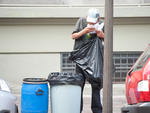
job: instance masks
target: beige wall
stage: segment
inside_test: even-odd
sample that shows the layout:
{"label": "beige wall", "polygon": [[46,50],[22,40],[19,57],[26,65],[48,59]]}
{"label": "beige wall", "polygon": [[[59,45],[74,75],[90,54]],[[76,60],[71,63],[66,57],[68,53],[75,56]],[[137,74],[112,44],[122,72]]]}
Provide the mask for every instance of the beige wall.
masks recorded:
{"label": "beige wall", "polygon": [[37,77],[47,78],[49,74],[49,73],[54,72],[60,72],[60,54],[56,54],[56,53],[54,54],[0,54],[0,78],[2,78],[8,82],[9,86],[11,89],[13,93],[15,93],[20,94],[21,86],[23,78],[28,78],[32,77],[39,78]]}
{"label": "beige wall", "polygon": [[[82,16],[86,16],[86,14],[89,8],[92,7],[98,8],[100,11],[101,16],[104,17],[104,5],[97,4],[95,5],[90,4],[88,5],[74,5],[76,4],[68,5],[51,5],[47,4],[43,5],[31,4],[0,4],[0,18],[77,18]],[[149,17],[150,15],[150,11],[149,4],[127,4],[121,5],[123,4],[117,5],[118,4],[114,5],[114,17]]]}
{"label": "beige wall", "polygon": [[70,37],[73,27],[72,25],[1,25],[0,28],[0,52],[56,52],[69,51],[72,49],[73,41]]}
{"label": "beige wall", "polygon": [[[0,78],[2,78],[8,81],[13,92],[20,92],[20,88],[22,81],[23,78],[28,77],[43,77],[47,78],[49,73],[52,72],[60,72],[61,67],[60,66],[60,52],[68,51],[72,50],[73,46],[73,41],[70,37],[73,27],[72,25],[60,24],[58,22],[42,23],[41,25],[39,21],[35,24],[32,23],[32,18],[29,23],[25,23],[26,20],[22,22],[18,23],[20,22],[17,20],[15,21],[11,20],[6,22],[0,22],[0,74]],[[5,21],[7,20],[3,20],[1,21]]]}
{"label": "beige wall", "polygon": [[[0,25],[0,35],[1,33],[0,40],[0,51],[1,53],[6,52],[53,52],[62,52],[71,51],[73,47],[74,42],[71,38],[70,36],[73,29],[74,29],[74,24],[76,23],[70,24],[62,24],[56,25],[58,24],[53,25],[49,24],[50,23],[41,25],[43,24],[37,25],[39,24],[27,25],[22,24],[8,25]],[[118,24],[114,25],[114,51],[141,51],[147,46],[150,41],[150,31],[149,33],[150,28],[150,24],[140,24],[136,23],[138,24],[127,24],[121,25],[123,24]]]}
{"label": "beige wall", "polygon": [[[19,20],[21,19],[14,20],[8,19],[7,21],[3,19],[4,20],[0,20],[0,74],[0,78],[3,78],[11,83],[13,83],[13,90],[19,91],[21,85],[14,85],[15,84],[21,84],[22,79],[25,77],[47,77],[50,72],[60,71],[61,67],[60,66],[60,52],[64,52],[71,51],[73,47],[73,40],[69,37],[74,27],[76,19],[66,19],[68,20],[62,19],[56,19],[41,20],[37,21],[36,19],[26,20],[27,19]],[[150,24],[140,23],[129,24],[130,21],[123,23],[118,21],[114,26],[114,51],[142,51],[147,45],[150,41]],[[134,21],[134,19],[131,20]]]}
{"label": "beige wall", "polygon": [[21,82],[23,78],[28,77],[45,77],[47,78],[50,72],[59,72],[60,70],[60,54],[56,54],[57,53],[53,54],[0,54],[0,77],[1,77],[10,81],[12,81]]}
{"label": "beige wall", "polygon": [[115,25],[114,28],[114,51],[143,51],[150,42],[150,24],[146,24],[140,25],[141,24],[137,25],[139,24],[135,25]]}

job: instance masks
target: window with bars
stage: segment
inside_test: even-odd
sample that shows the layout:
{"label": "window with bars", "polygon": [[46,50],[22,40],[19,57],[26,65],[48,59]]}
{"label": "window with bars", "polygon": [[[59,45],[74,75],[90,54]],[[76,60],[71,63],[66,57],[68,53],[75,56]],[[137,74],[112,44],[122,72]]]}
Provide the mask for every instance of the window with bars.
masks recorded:
{"label": "window with bars", "polygon": [[114,64],[115,68],[115,74],[113,76],[113,81],[116,82],[121,82],[125,81],[125,78],[127,73],[130,69],[132,66],[136,61],[142,52],[114,52],[113,55]]}
{"label": "window with bars", "polygon": [[68,59],[69,55],[69,53],[61,53],[61,71],[64,72],[75,72],[75,63],[74,63]]}
{"label": "window with bars", "polygon": [[[131,67],[136,61],[142,52],[114,52],[113,54],[113,58],[115,70],[115,74],[113,74],[113,81],[116,82],[124,82],[125,80],[126,75],[129,70]],[[69,53],[65,52],[67,53],[61,53],[61,71],[64,72],[75,72],[75,63],[71,62],[68,58],[69,57]]]}

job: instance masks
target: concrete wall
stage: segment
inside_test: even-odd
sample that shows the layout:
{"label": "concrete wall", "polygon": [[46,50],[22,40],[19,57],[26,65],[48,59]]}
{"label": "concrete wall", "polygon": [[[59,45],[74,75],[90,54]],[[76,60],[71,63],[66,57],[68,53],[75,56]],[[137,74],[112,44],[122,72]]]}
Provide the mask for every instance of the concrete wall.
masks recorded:
{"label": "concrete wall", "polygon": [[138,24],[134,25],[118,25],[114,26],[114,51],[143,51],[150,42],[150,31],[149,33],[150,28],[150,24],[145,25],[147,24],[139,25],[141,24]]}
{"label": "concrete wall", "polygon": [[73,45],[73,41],[70,37],[73,27],[72,25],[49,25],[51,24],[44,25],[40,25],[36,24],[32,25],[26,25],[22,24],[18,25],[17,24],[13,25],[8,25],[0,25],[0,35],[1,33],[0,40],[0,52],[60,52],[67,51],[71,50]]}
{"label": "concrete wall", "polygon": [[[15,20],[11,19],[13,20],[7,20],[7,22],[3,22],[1,19],[0,26],[0,35],[1,33],[0,40],[0,53],[24,53],[47,52],[51,53],[52,52],[56,53],[63,52],[67,52],[72,50],[74,42],[71,38],[70,36],[74,28],[74,25],[77,19],[73,19],[59,20],[55,19],[43,20],[38,20],[42,22],[40,24],[35,18],[34,20],[30,19],[26,22],[26,19],[20,21],[20,19]],[[137,20],[140,22],[134,23],[128,22],[130,18],[122,21],[115,20],[114,29],[114,51],[142,51],[150,41],[150,31],[149,33],[150,26],[149,19],[145,19],[145,23],[142,23],[142,17],[141,20]],[[136,21],[136,19],[133,19],[129,21]]]}
{"label": "concrete wall", "polygon": [[[68,22],[67,24],[66,20],[56,20],[52,23],[44,20],[39,24],[36,19],[32,20],[26,20],[20,21],[20,19],[14,20],[10,19],[2,23],[1,19],[0,30],[0,77],[8,81],[11,85],[12,90],[20,93],[20,88],[23,78],[28,77],[43,77],[47,78],[50,72],[60,72],[61,68],[60,61],[60,52],[67,52],[72,50],[74,41],[70,37],[71,32],[74,28],[74,26],[76,19],[67,20]],[[128,22],[124,23],[115,21],[114,30],[114,51],[142,51],[147,46],[150,41],[150,34],[149,30],[150,28],[150,24],[144,24],[138,23],[130,25]]]}
{"label": "concrete wall", "polygon": [[[18,85],[14,85],[14,84],[21,84],[22,79],[25,77],[47,77],[50,72],[60,71],[60,52],[67,52],[72,50],[73,46],[73,41],[70,37],[71,32],[74,28],[74,25],[78,17],[85,16],[89,6],[43,6],[36,6],[28,5],[30,6],[21,5],[16,6],[4,5],[0,5],[0,78],[3,78],[13,84],[13,89],[13,90],[18,89]],[[149,33],[150,25],[150,10],[149,5],[126,5],[122,6],[115,6],[114,11],[115,11],[114,16],[114,51],[142,51],[147,45],[150,41],[150,31]],[[101,15],[104,16],[104,6],[95,6],[101,9]]]}
{"label": "concrete wall", "polygon": [[[0,78],[2,78],[6,80],[11,84],[11,88],[15,91],[19,91],[22,81],[23,78],[28,77],[43,77],[47,78],[50,72],[60,72],[61,67],[60,66],[60,52],[68,51],[72,50],[73,46],[73,41],[70,37],[73,27],[72,25],[61,24],[60,25],[58,20],[55,24],[55,22],[48,22],[40,24],[39,22],[34,23],[34,22],[38,20],[33,20],[31,19],[30,21],[17,19],[18,20],[13,20],[1,19],[0,26]],[[4,22],[2,21],[7,21],[8,22]]]}
{"label": "concrete wall", "polygon": [[[104,17],[104,5],[98,5],[100,4],[94,5],[48,5],[50,4],[46,5],[28,4],[30,5],[24,4],[18,4],[20,5],[14,4],[10,5],[6,4],[0,4],[0,18],[77,18],[82,16],[86,16],[87,12],[90,7],[94,7],[99,9],[101,17]],[[128,5],[115,5],[114,8],[114,17],[149,17],[150,15],[150,5],[148,4],[132,4]]]}
{"label": "concrete wall", "polygon": [[[45,24],[36,24],[30,25],[26,24],[14,24],[0,25],[0,35],[1,33],[0,40],[0,77],[6,79],[10,81],[15,81],[20,82],[25,77],[47,77],[50,72],[60,71],[61,70],[60,63],[60,52],[67,52],[72,50],[74,41],[70,38],[70,35],[74,27],[74,24],[65,24],[63,25],[59,24],[52,25],[49,23]],[[150,41],[150,34],[149,30],[150,28],[150,24],[144,25],[145,24],[127,25],[118,24],[114,25],[114,51],[143,51]]]}
{"label": "concrete wall", "polygon": [[60,70],[60,54],[44,54],[40,53],[42,54],[0,54],[0,77],[5,79],[11,82],[21,83],[23,78],[32,77],[43,77],[47,78],[50,72],[59,72]]}

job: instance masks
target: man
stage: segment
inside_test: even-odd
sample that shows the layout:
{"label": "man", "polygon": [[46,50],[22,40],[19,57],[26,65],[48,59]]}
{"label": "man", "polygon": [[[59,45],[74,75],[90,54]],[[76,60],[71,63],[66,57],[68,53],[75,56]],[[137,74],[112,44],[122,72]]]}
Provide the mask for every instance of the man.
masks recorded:
{"label": "man", "polygon": [[[79,49],[87,42],[94,39],[95,38],[99,38],[101,42],[103,42],[104,36],[104,23],[100,21],[100,17],[98,9],[92,8],[89,9],[89,10],[86,18],[80,18],[77,22],[75,28],[75,29],[72,34],[71,38],[76,40],[75,41],[74,50],[78,50]],[[86,78],[87,79],[91,85],[92,91],[91,108],[93,113],[102,113],[102,107],[100,97],[100,91],[102,87],[102,80],[98,79],[93,79],[93,80],[89,78],[82,68],[78,65],[76,65],[76,73],[82,74],[84,78],[84,84],[85,82]],[[101,63],[102,62],[100,65],[102,65],[101,67],[98,67],[98,71],[99,69],[102,70],[97,72],[101,72],[99,75],[101,74],[103,69],[103,53],[101,52],[102,55],[97,54],[99,59],[101,59]],[[83,96],[81,99],[81,111],[82,113],[83,103]],[[100,43],[101,46],[97,46],[101,48],[104,46],[102,45],[104,44]],[[82,94],[83,92],[84,85],[82,87]],[[95,57],[94,55],[93,57]],[[94,61],[93,63],[95,63]]]}

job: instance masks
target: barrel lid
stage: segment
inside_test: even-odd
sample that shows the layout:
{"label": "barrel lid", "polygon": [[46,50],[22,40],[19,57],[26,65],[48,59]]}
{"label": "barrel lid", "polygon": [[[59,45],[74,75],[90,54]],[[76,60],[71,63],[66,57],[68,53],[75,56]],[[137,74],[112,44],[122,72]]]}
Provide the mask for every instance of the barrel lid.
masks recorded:
{"label": "barrel lid", "polygon": [[23,81],[25,83],[47,83],[47,79],[45,78],[24,78]]}

